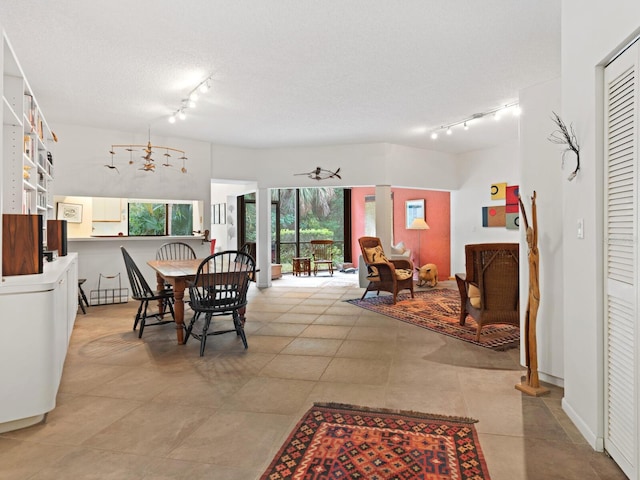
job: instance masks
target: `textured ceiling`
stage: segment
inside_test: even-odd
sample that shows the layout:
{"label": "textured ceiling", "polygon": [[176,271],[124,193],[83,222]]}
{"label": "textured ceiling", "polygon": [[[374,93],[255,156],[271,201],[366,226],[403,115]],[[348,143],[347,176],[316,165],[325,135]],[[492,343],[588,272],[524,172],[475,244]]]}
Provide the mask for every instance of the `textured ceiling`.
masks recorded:
{"label": "textured ceiling", "polygon": [[[560,3],[556,0],[486,0],[482,1],[384,0],[111,0],[107,2],[80,0],[0,0],[0,19],[50,125],[69,123],[142,133],[150,126],[152,134],[177,136],[223,144],[256,148],[377,142],[388,142],[451,152],[465,152],[517,137],[517,121],[482,121],[468,131],[457,130],[435,142],[428,137],[432,129],[517,100],[520,89],[560,76]],[[211,74],[213,88],[183,120],[172,125],[166,120],[190,90]]]}

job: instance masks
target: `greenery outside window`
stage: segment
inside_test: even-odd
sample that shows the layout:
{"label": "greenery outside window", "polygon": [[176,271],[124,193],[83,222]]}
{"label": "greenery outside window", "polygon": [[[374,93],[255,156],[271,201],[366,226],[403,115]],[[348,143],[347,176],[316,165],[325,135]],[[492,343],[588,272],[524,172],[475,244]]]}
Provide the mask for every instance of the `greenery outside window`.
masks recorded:
{"label": "greenery outside window", "polygon": [[140,202],[130,202],[128,205],[128,236],[151,236],[182,235],[192,235],[193,231],[193,205],[190,203],[162,203]]}

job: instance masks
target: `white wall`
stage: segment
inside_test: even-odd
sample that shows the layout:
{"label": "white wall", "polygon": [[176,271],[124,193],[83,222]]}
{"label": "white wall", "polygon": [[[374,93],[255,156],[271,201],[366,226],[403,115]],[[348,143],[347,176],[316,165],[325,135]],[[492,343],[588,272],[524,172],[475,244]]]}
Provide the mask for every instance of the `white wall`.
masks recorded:
{"label": "white wall", "polygon": [[519,242],[519,234],[517,230],[508,230],[504,227],[482,227],[482,207],[504,205],[505,200],[495,201],[490,198],[490,188],[492,184],[505,182],[509,185],[519,185],[520,177],[518,142],[510,142],[500,146],[476,151],[460,155],[457,161],[460,184],[459,190],[451,192],[451,274],[465,272],[464,244],[502,242]]}
{"label": "white wall", "polygon": [[[524,89],[520,93],[519,103],[523,112],[520,124],[520,144],[521,174],[520,193],[531,223],[531,195],[535,189],[537,196],[539,266],[540,306],[537,316],[538,369],[541,380],[562,385],[564,374],[564,318],[562,312],[563,299],[562,208],[562,183],[572,169],[568,163],[562,171],[558,146],[548,140],[549,135],[555,128],[551,118],[552,112],[560,111],[560,78]],[[523,220],[521,220],[520,258],[521,312],[524,320],[528,296],[528,251]],[[525,365],[524,347],[520,351]]]}
{"label": "white wall", "polygon": [[[182,174],[179,168],[157,166],[156,172],[145,172],[139,170],[141,152],[133,152],[137,166],[128,165],[129,157],[125,154],[118,154],[114,159],[120,173],[104,167],[112,161],[109,152],[112,144],[147,144],[147,137],[136,136],[122,132],[88,127],[57,124],[55,130],[60,141],[54,145],[54,182],[53,187],[55,195],[99,197],[146,198],[161,198],[181,200],[200,200],[206,205],[210,205],[211,154],[210,143],[184,139],[155,137],[152,130],[152,144],[165,145],[185,150],[187,158],[186,165],[188,173]],[[210,224],[210,209],[204,209],[204,225]]]}
{"label": "white wall", "polygon": [[366,186],[371,185],[394,185],[415,188],[450,189],[458,188],[459,183],[455,166],[455,155],[383,143],[310,147],[300,147],[254,150],[215,146],[212,152],[212,174],[215,178],[257,182],[259,187],[272,188],[313,187],[319,186],[319,182],[302,175],[296,177],[296,173],[309,172],[318,166],[332,170],[339,168],[342,179],[335,178],[323,180],[321,186],[326,187]]}
{"label": "white wall", "polygon": [[237,239],[237,196],[256,191],[256,182],[247,183],[237,182],[231,183],[221,180],[214,179],[211,183],[211,200],[213,204],[225,203],[228,214],[224,224],[211,224],[210,233],[210,239],[216,239],[216,251],[220,251],[238,248]]}
{"label": "white wall", "polygon": [[[566,181],[566,171],[556,173],[563,178],[563,231],[564,307],[563,311],[565,336],[564,349],[565,395],[562,406],[592,446],[601,450],[604,436],[603,331],[603,203],[602,92],[602,65],[615,52],[639,32],[640,4],[637,0],[613,0],[606,2],[584,2],[580,0],[562,0],[562,110],[561,115],[565,122],[573,123],[581,150],[581,171],[573,182]],[[584,240],[576,239],[576,220],[584,218]]]}

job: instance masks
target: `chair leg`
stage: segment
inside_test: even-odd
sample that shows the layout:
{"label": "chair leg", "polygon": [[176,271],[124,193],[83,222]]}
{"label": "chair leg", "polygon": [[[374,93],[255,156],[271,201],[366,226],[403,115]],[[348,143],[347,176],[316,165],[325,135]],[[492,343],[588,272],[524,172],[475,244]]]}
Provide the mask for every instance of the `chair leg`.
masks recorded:
{"label": "chair leg", "polygon": [[207,332],[210,325],[211,319],[211,315],[207,314],[205,318],[204,324],[202,332],[200,350],[200,356],[203,356],[206,344],[207,338]]}
{"label": "chair leg", "polygon": [[481,334],[482,325],[480,321],[478,321],[477,331],[476,336],[476,341],[479,342],[480,342],[480,338]]}
{"label": "chair leg", "polygon": [[137,327],[141,317],[141,313],[144,302],[145,301],[141,301],[138,308],[134,322],[133,329],[135,331]]}
{"label": "chair leg", "polygon": [[243,342],[245,349],[247,349],[248,345],[245,332],[243,327],[242,325],[242,321],[237,310],[236,309],[233,313],[233,319],[235,326],[237,334],[240,336]]}
{"label": "chair leg", "polygon": [[79,293],[78,296],[78,304],[83,314],[86,314],[86,311],[83,302],[82,298]]}
{"label": "chair leg", "polygon": [[[80,285],[79,284],[79,289],[80,295],[86,306],[87,307],[89,307],[90,306],[87,298],[84,291]],[[83,310],[84,312],[84,307]],[[81,303],[82,305],[82,302]]]}
{"label": "chair leg", "polygon": [[146,301],[143,301],[144,306],[143,313],[140,319],[140,328],[138,338],[142,337],[146,322],[147,311],[148,305],[148,300],[144,300]]}
{"label": "chair leg", "polygon": [[189,325],[185,327],[185,334],[183,344],[186,344],[188,340],[191,335],[193,327],[200,315],[200,312],[195,312],[193,317],[190,322]]}

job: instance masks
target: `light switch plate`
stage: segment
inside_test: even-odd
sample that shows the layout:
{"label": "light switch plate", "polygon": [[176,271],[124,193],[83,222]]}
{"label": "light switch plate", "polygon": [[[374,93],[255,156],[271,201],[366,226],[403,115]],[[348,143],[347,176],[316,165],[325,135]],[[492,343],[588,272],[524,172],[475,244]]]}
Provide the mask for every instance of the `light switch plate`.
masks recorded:
{"label": "light switch plate", "polygon": [[577,238],[580,239],[584,239],[584,221],[582,218],[577,220]]}

